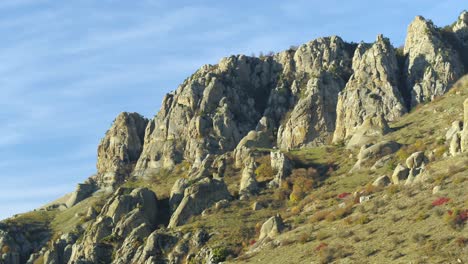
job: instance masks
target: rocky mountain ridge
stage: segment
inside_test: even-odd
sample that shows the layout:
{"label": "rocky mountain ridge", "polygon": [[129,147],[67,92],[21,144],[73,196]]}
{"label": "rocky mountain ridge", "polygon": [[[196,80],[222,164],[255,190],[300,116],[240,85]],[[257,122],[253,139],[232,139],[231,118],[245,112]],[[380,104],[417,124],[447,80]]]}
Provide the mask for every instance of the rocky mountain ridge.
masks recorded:
{"label": "rocky mountain ridge", "polygon": [[[241,55],[224,58],[216,65],[205,65],[184,81],[177,90],[165,96],[160,110],[151,121],[136,113],[123,113],[118,116],[98,147],[97,173],[84,183],[63,203],[58,203],[46,209],[54,213],[72,211],[98,197],[104,202],[99,206],[93,204],[68,233],[45,234],[48,226],[21,225],[27,235],[34,235],[33,242],[12,223],[0,228],[0,264],[32,263],[65,263],[74,264],[97,263],[219,263],[227,253],[207,245],[213,235],[202,228],[185,229],[193,219],[227,207],[237,200],[247,201],[262,192],[281,190],[294,169],[305,169],[288,155],[290,151],[331,146],[346,146],[347,151],[357,151],[358,160],[349,172],[363,170],[372,159],[375,168],[383,168],[403,146],[395,141],[382,141],[383,137],[396,129],[388,124],[396,122],[423,103],[439,100],[468,70],[468,12],[463,12],[453,27],[439,28],[419,15],[409,26],[404,48],[394,48],[388,39],[380,34],[374,43],[347,43],[337,36],[320,38],[293,49],[258,58]],[[429,177],[425,168],[429,159],[429,153],[414,151],[392,169],[393,174],[376,179],[373,185],[381,187],[424,181]],[[459,120],[446,140],[450,147],[445,153],[446,157],[459,155],[468,151],[468,99],[465,103],[464,123]],[[248,253],[259,251],[287,227],[280,216],[271,216],[259,229],[259,237]],[[152,180],[155,175],[163,175],[166,170],[178,176],[166,197],[145,186],[131,187],[127,185]],[[334,171],[333,165],[314,164],[304,173],[317,176],[314,185]],[[259,158],[265,151],[270,162],[260,163]],[[363,194],[355,194],[358,201],[369,199]],[[258,202],[253,210],[260,210],[265,206]],[[260,179],[261,171],[266,171],[267,180]],[[304,181],[299,186],[312,185]]]}

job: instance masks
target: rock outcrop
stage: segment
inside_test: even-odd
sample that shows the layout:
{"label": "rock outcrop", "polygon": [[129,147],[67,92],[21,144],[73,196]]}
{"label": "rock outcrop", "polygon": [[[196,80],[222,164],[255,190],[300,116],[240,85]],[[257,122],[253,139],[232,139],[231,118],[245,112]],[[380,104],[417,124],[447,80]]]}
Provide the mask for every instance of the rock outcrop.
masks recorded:
{"label": "rock outcrop", "polygon": [[463,63],[460,59],[460,55],[448,41],[442,37],[440,30],[434,26],[432,22],[427,20],[419,16],[409,25],[405,43],[404,50],[405,55],[407,55],[406,68],[407,89],[411,94],[411,106],[413,107],[420,103],[430,101],[436,97],[444,94],[451,86],[456,81],[463,75],[464,71]]}
{"label": "rock outcrop", "polygon": [[243,156],[247,156],[250,147],[270,147],[275,143],[272,137],[277,136],[276,143],[285,148],[296,147],[308,144],[325,144],[334,131],[336,99],[338,92],[342,89],[351,71],[351,63],[348,45],[340,37],[317,38],[295,50],[287,51],[261,59],[244,56],[233,56],[221,60],[218,65],[208,65],[203,67],[190,77],[174,92],[165,97],[160,111],[147,127],[144,148],[136,167],[136,174],[143,174],[145,170],[163,167],[170,167],[184,159],[198,166],[207,154],[222,154],[236,149],[236,159],[239,168]]}
{"label": "rock outcrop", "polygon": [[233,153],[235,161],[235,167],[241,168],[246,165],[246,162],[249,162],[249,159],[254,149],[259,148],[271,148],[273,144],[273,136],[271,132],[262,131],[258,131],[252,130],[240,141]]}
{"label": "rock outcrop", "polygon": [[468,152],[468,97],[464,102],[464,121],[463,130],[460,137],[461,139],[461,148],[460,148],[462,152]]}
{"label": "rock outcrop", "polygon": [[374,159],[379,159],[387,156],[397,151],[401,146],[400,144],[394,141],[384,141],[371,145],[363,145],[360,150],[358,154],[358,160],[350,171],[353,172],[363,168],[369,160]]}
{"label": "rock outcrop", "polygon": [[283,149],[288,149],[314,145],[323,145],[329,142],[335,127],[336,117],[336,108],[338,93],[344,88],[344,81],[339,77],[328,72],[323,72],[315,76],[310,77],[300,92],[299,99],[290,113],[284,124],[279,127],[277,145]]}
{"label": "rock outcrop", "polygon": [[463,129],[463,121],[457,121],[459,120],[455,121],[454,121],[451,126],[446,133],[445,137],[445,141],[448,143],[450,143],[455,135],[459,134]]}
{"label": "rock outcrop", "polygon": [[406,111],[403,98],[398,88],[399,82],[399,71],[396,54],[388,39],[379,35],[376,42],[371,45],[361,43],[356,50],[353,59],[353,68],[354,72],[343,91],[338,98],[336,128],[333,138],[333,142],[337,142],[348,139],[355,133],[356,129],[360,127],[368,116],[382,116],[388,121],[393,121],[403,115]]}
{"label": "rock outcrop", "polygon": [[395,184],[399,184],[406,180],[408,177],[409,173],[409,169],[400,164],[398,164],[393,173],[392,178],[392,183]]}
{"label": "rock outcrop", "polygon": [[182,200],[184,196],[185,189],[189,186],[189,180],[188,180],[184,178],[179,178],[181,179],[176,180],[171,190],[169,201],[169,205],[171,210],[171,212],[175,211]]}
{"label": "rock outcrop", "polygon": [[95,179],[99,187],[104,188],[113,188],[122,183],[131,173],[138,159],[143,148],[143,141],[145,134],[145,130],[148,120],[136,113],[128,113],[124,112],[117,116],[112,126],[107,132],[105,136],[101,141],[98,148],[98,154],[97,169],[98,173]]}
{"label": "rock outcrop", "polygon": [[406,166],[410,169],[420,168],[424,166],[427,162],[427,158],[425,156],[423,151],[419,151],[412,154],[406,159]]}
{"label": "rock outcrop", "polygon": [[76,189],[71,195],[69,199],[67,200],[66,205],[69,208],[89,197],[93,194],[94,191],[96,191],[96,185],[94,184],[88,183],[84,183],[82,184],[78,184],[77,188]]}
{"label": "rock outcrop", "polygon": [[46,226],[35,224],[22,224],[18,225],[12,224],[5,224],[0,222],[0,263],[11,264],[17,264],[26,263],[32,254],[40,251],[41,248],[44,247],[50,238],[50,233]]}
{"label": "rock outcrop", "polygon": [[255,161],[252,159],[250,163],[246,166],[243,168],[241,179],[239,191],[240,199],[244,199],[252,195],[257,193],[259,189],[258,184],[256,180],[255,167],[256,169]]}
{"label": "rock outcrop", "polygon": [[[340,37],[320,38],[299,47],[292,57],[281,52],[277,57],[279,62],[283,65],[282,81],[278,85],[282,93],[291,93],[293,102],[289,102],[290,108],[288,113],[283,117],[278,130],[277,143],[278,147],[286,149],[310,145],[323,145],[329,142],[335,129],[337,97],[339,92],[343,89],[351,71],[352,45],[347,44]],[[276,107],[272,107],[266,114],[274,113]]]}
{"label": "rock outcrop", "polygon": [[261,241],[267,238],[272,239],[273,239],[281,233],[285,227],[282,219],[281,216],[277,215],[270,218],[263,224],[260,230],[259,241]]}
{"label": "rock outcrop", "polygon": [[369,115],[365,118],[363,123],[355,129],[354,133],[348,142],[346,146],[347,148],[352,149],[350,148],[360,147],[366,144],[377,142],[381,137],[391,131],[385,118],[382,114],[378,115],[374,114],[375,115]]}
{"label": "rock outcrop", "polygon": [[256,58],[240,55],[222,59],[218,65],[205,65],[189,78],[173,93],[166,95],[159,113],[147,126],[144,147],[141,157],[136,166],[136,173],[151,169],[165,167],[170,167],[184,159],[198,166],[207,154],[221,154],[234,149],[242,138],[250,131],[254,130],[264,111],[270,92],[276,81],[276,73],[281,67],[270,58],[263,60]]}
{"label": "rock outcrop", "polygon": [[372,184],[373,186],[380,187],[384,187],[390,184],[391,182],[390,178],[386,175],[385,175],[378,177]]}
{"label": "rock outcrop", "polygon": [[464,11],[459,17],[459,18],[455,24],[452,29],[455,34],[462,44],[463,48],[467,49],[468,47],[468,12]]}
{"label": "rock outcrop", "polygon": [[199,214],[219,201],[226,199],[230,199],[231,197],[224,182],[221,180],[212,179],[208,177],[200,180],[194,183],[189,187],[185,189],[184,196],[174,213],[172,215],[168,227],[171,228],[184,224],[191,216]]}
{"label": "rock outcrop", "polygon": [[272,187],[277,187],[281,186],[282,181],[288,176],[289,176],[292,170],[293,166],[291,161],[290,160],[283,152],[279,151],[272,151],[270,154],[270,158],[271,166],[274,172],[276,172],[275,176],[273,180],[269,182],[269,186]]}
{"label": "rock outcrop", "polygon": [[55,241],[53,241],[51,249],[47,250],[44,255],[44,264],[57,264],[68,263],[71,257],[72,251],[72,245],[76,242],[77,238],[76,235],[68,234],[63,235]]}
{"label": "rock outcrop", "polygon": [[[158,222],[158,202],[155,194],[151,191],[145,188],[133,189],[119,188],[103,207],[100,213],[83,235],[82,241],[73,245],[69,263],[73,264],[86,263],[111,263],[112,255],[113,247],[125,249],[127,244],[132,240],[142,240],[154,230]],[[127,262],[118,262],[122,264]]]}
{"label": "rock outcrop", "polygon": [[413,183],[413,182],[417,182],[421,181],[421,178],[425,169],[425,165],[428,163],[428,159],[422,151],[420,151],[411,154],[405,161],[406,166],[402,165],[403,164],[398,164],[393,173],[392,178],[392,184],[402,184],[409,185]]}

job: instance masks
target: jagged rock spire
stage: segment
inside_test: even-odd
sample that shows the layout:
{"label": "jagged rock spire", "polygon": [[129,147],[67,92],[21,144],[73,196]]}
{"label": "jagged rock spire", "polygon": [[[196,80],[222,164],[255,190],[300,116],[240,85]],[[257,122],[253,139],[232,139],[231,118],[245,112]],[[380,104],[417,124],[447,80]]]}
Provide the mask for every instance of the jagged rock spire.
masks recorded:
{"label": "jagged rock spire", "polygon": [[122,183],[125,178],[131,173],[135,164],[139,158],[143,147],[143,141],[145,130],[148,120],[137,113],[127,113],[125,112],[118,115],[110,129],[106,133],[105,137],[101,141],[98,148],[98,155],[97,168],[98,172],[95,180],[100,187],[115,187],[115,185]]}
{"label": "jagged rock spire", "polygon": [[383,116],[387,121],[391,121],[395,120],[401,116],[407,111],[404,105],[404,100],[398,89],[399,81],[399,70],[395,51],[387,38],[379,35],[375,43],[371,44],[360,43],[356,50],[353,59],[353,67],[354,73],[346,85],[345,89],[340,94],[338,98],[336,128],[333,139],[336,142],[346,139],[353,135],[356,129],[361,126],[366,118],[374,115]]}
{"label": "jagged rock spire", "polygon": [[459,54],[448,41],[442,37],[440,30],[431,21],[427,20],[421,16],[417,16],[409,26],[405,43],[404,52],[408,57],[406,64],[406,70],[407,88],[411,95],[411,106],[413,107],[420,103],[430,101],[446,92],[451,86],[456,81],[464,74],[464,68]]}

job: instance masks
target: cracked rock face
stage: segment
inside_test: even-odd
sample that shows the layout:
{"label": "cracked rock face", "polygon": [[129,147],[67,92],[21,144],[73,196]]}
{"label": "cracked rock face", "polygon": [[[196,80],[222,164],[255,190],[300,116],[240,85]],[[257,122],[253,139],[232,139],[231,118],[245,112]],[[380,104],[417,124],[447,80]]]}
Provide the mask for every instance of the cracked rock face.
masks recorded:
{"label": "cracked rock face", "polygon": [[463,75],[464,69],[463,64],[458,53],[441,35],[440,30],[435,27],[432,22],[425,20],[423,17],[419,16],[409,25],[405,44],[404,53],[408,56],[406,64],[407,88],[411,93],[411,107],[423,102],[431,101],[437,96],[443,95],[450,87],[457,80]]}
{"label": "cracked rock face", "polygon": [[166,96],[160,111],[147,127],[144,148],[136,169],[138,171],[163,167],[170,167],[184,159],[188,160],[197,166],[207,154],[221,154],[234,149],[238,143],[247,133],[255,128],[262,115],[272,84],[275,80],[276,63],[270,59],[264,60],[240,55],[223,59],[218,65],[208,65],[201,68],[189,78],[173,93]]}
{"label": "cracked rock face", "polygon": [[354,73],[343,91],[339,94],[336,112],[337,112],[336,128],[333,138],[333,142],[338,142],[347,139],[354,134],[357,128],[362,125],[367,116],[374,115],[382,115],[387,121],[391,121],[395,120],[407,112],[405,107],[403,98],[398,89],[399,79],[399,71],[395,52],[388,39],[379,35],[376,42],[372,45],[366,44],[360,44],[355,52],[353,60],[353,67]]}
{"label": "cracked rock face", "polygon": [[[299,47],[293,56],[286,60],[287,56],[281,53],[277,56],[282,65],[286,65],[291,67],[284,66],[281,81],[278,85],[280,91],[288,91],[290,100],[288,113],[284,115],[278,129],[277,142],[278,147],[286,149],[299,147],[323,145],[329,142],[335,128],[336,114],[336,108],[338,93],[344,88],[345,83],[351,72],[351,47],[338,37],[331,37],[317,39]],[[267,114],[281,108],[273,104],[270,112],[266,111]]]}
{"label": "cracked rock face", "polygon": [[340,78],[329,73],[324,72],[317,76],[313,76],[308,80],[306,85],[299,100],[290,113],[289,117],[284,124],[279,127],[277,143],[278,147],[285,149],[303,147],[306,145],[323,145],[329,142],[335,128],[336,116],[335,108],[336,109],[338,94],[344,87],[344,81]]}
{"label": "cracked rock face", "polygon": [[210,207],[219,201],[232,199],[224,181],[220,180],[210,179],[209,177],[201,179],[185,189],[184,196],[174,213],[172,215],[168,227],[173,228],[183,224],[192,216],[200,214],[204,210]]}
{"label": "cracked rock face", "polygon": [[[205,65],[183,83],[175,92],[167,95],[157,116],[147,126],[142,154],[136,166],[136,174],[143,174],[146,170],[172,166],[184,159],[198,167],[207,154],[221,154],[234,150],[241,140],[251,131],[261,132],[269,137],[273,135],[277,136],[279,144],[283,147],[295,147],[310,143],[324,144],[334,131],[336,99],[351,71],[351,63],[348,44],[338,37],[328,37],[315,40],[303,45],[296,50],[291,50],[261,59],[240,55],[222,59],[218,65]],[[268,125],[268,132],[264,131],[265,121]],[[285,115],[289,110],[292,115]]]}
{"label": "cracked rock face", "polygon": [[143,142],[145,130],[148,120],[136,113],[128,113],[124,112],[117,116],[112,126],[107,132],[105,136],[101,141],[98,148],[98,156],[97,167],[98,173],[95,179],[99,187],[114,187],[123,182],[126,177],[128,177],[140,156],[143,146]]}
{"label": "cracked rock face", "polygon": [[[149,235],[156,226],[158,219],[158,210],[157,199],[155,193],[145,188],[133,189],[119,188],[107,202],[100,213],[83,235],[82,241],[73,245],[73,247],[70,258],[70,263],[111,263],[112,247],[108,244],[117,240],[119,242],[116,246],[121,253],[120,258],[127,258],[124,253],[129,244],[134,240],[141,239]],[[114,263],[127,263],[124,261],[115,261]]]}

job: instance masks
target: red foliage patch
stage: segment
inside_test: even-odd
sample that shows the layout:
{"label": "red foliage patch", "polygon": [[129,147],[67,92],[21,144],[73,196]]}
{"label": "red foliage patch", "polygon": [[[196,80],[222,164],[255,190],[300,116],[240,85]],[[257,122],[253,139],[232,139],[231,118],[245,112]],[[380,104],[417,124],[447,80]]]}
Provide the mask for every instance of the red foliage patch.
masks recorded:
{"label": "red foliage patch", "polygon": [[250,242],[250,244],[251,246],[255,244],[256,242],[256,240],[252,239]]}
{"label": "red foliage patch", "polygon": [[323,242],[319,244],[315,249],[317,251],[319,251],[329,246],[327,245],[329,244],[327,244]]}
{"label": "red foliage patch", "polygon": [[468,220],[468,209],[466,210],[464,210],[460,211],[457,217],[457,222],[464,223]]}
{"label": "red foliage patch", "polygon": [[444,204],[450,201],[450,198],[442,197],[440,198],[439,198],[433,201],[432,204],[434,206],[439,206]]}
{"label": "red foliage patch", "polygon": [[349,196],[351,194],[349,193],[346,192],[342,193],[337,196],[339,199],[343,199]]}

